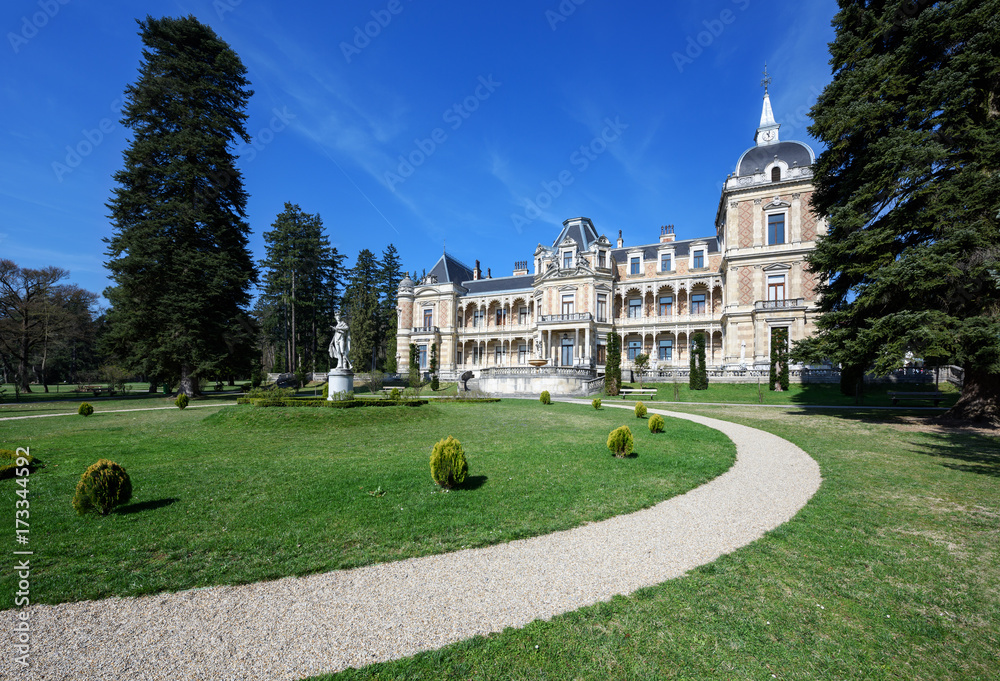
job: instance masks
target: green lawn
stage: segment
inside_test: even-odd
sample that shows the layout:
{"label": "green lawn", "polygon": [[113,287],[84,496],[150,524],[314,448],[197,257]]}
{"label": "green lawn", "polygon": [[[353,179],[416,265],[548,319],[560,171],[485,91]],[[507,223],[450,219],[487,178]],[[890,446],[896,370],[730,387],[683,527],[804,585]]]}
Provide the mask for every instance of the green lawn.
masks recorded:
{"label": "green lawn", "polygon": [[346,672],[326,679],[715,679],[858,679],[983,680],[1000,678],[1000,440],[994,433],[933,431],[911,418],[870,411],[809,412],[745,407],[684,406],[682,410],[740,422],[778,434],[801,446],[819,461],[825,481],[817,494],[793,520],[756,542],[676,580],[571,613],[398,661]]}
{"label": "green lawn", "polygon": [[[671,425],[671,434],[652,435],[631,412],[528,401],[471,404],[455,403],[373,409],[215,407],[117,413],[99,411],[87,418],[76,415],[2,422],[0,449],[26,446],[47,465],[29,478],[32,564],[32,602],[53,603],[266,580],[492,544],[566,528],[646,507],[703,483],[729,468],[736,455],[732,443],[718,432],[682,421]],[[100,457],[118,462],[130,473],[135,491],[132,503],[107,516],[76,516],[70,502],[80,474]],[[467,451],[471,477],[465,488],[442,493],[430,479],[429,458],[433,443],[449,434],[459,438]],[[638,457],[615,460],[605,446],[608,432],[621,424],[632,425]],[[0,570],[0,609],[13,606],[15,574]],[[0,507],[14,511],[16,480],[0,481]]]}
{"label": "green lawn", "polygon": [[[657,388],[656,396],[645,400],[654,401],[704,403],[708,402],[740,404],[848,406],[856,406],[855,397],[842,395],[837,384],[791,384],[788,391],[770,391],[765,378],[759,388],[757,384],[742,384],[710,383],[707,390],[690,390],[687,383],[643,383],[643,388]],[[950,407],[958,400],[959,390],[949,383],[943,381],[939,389],[933,384],[921,385],[909,384],[868,386],[862,399],[862,406],[891,406],[891,400],[887,393],[891,391],[911,392],[940,390],[945,396],[941,403],[942,408]],[[934,402],[926,401],[906,401],[901,406],[932,407]],[[629,383],[622,387],[638,388],[640,383]],[[621,396],[607,399],[621,400]]]}

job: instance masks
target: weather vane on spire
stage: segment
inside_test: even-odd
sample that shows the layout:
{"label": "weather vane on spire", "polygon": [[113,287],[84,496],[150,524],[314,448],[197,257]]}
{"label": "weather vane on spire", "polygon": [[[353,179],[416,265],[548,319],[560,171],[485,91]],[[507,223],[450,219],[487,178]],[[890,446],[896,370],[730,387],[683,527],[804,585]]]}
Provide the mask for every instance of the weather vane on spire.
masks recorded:
{"label": "weather vane on spire", "polygon": [[765,89],[765,94],[768,94],[768,87],[772,80],[767,71],[767,66],[765,61],[765,67],[763,73],[764,77],[761,82],[761,84]]}

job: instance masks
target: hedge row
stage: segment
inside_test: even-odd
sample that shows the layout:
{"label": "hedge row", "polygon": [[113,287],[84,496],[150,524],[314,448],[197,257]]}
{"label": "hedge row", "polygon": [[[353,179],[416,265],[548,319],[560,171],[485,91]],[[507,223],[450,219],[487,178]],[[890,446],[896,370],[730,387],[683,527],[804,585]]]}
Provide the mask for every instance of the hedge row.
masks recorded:
{"label": "hedge row", "polygon": [[242,398],[237,398],[237,404],[248,404],[259,407],[316,407],[339,408],[408,406],[413,407],[427,404],[428,400],[407,399],[403,400],[369,400],[359,399],[332,401],[321,399],[313,399],[309,400],[297,399]]}

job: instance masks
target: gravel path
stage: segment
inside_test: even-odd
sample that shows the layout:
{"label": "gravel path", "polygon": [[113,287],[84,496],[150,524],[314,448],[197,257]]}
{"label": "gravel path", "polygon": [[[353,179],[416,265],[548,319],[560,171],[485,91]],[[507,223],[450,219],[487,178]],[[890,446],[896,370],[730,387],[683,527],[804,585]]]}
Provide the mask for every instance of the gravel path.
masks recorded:
{"label": "gravel path", "polygon": [[0,662],[0,679],[294,679],[406,656],[507,627],[518,627],[674,578],[749,543],[792,518],[820,487],[820,467],[803,450],[770,433],[706,417],[649,409],[653,413],[690,420],[722,431],[737,444],[737,461],[730,470],[703,486],[648,509],[557,533],[501,545],[317,575],[234,587],[224,586],[137,598],[120,598],[28,608],[31,637],[30,669],[26,672],[12,661],[16,610],[0,612],[6,646]]}

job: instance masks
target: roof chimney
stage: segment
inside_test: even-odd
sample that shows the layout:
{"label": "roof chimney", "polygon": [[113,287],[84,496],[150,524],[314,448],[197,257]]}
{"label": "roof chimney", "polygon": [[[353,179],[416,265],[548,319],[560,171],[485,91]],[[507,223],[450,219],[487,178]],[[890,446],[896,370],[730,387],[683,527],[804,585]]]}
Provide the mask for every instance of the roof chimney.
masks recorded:
{"label": "roof chimney", "polygon": [[521,276],[529,274],[528,265],[528,261],[516,261],[514,267],[513,276]]}
{"label": "roof chimney", "polygon": [[487,271],[487,278],[490,279],[492,278],[490,268],[488,268]]}
{"label": "roof chimney", "polygon": [[617,248],[622,248],[623,246],[622,230],[618,230]]}
{"label": "roof chimney", "polygon": [[479,280],[481,277],[480,260],[475,260],[475,266],[473,270],[473,280]]}
{"label": "roof chimney", "polygon": [[675,232],[673,224],[665,226],[661,226],[660,243],[674,242],[675,238]]}

